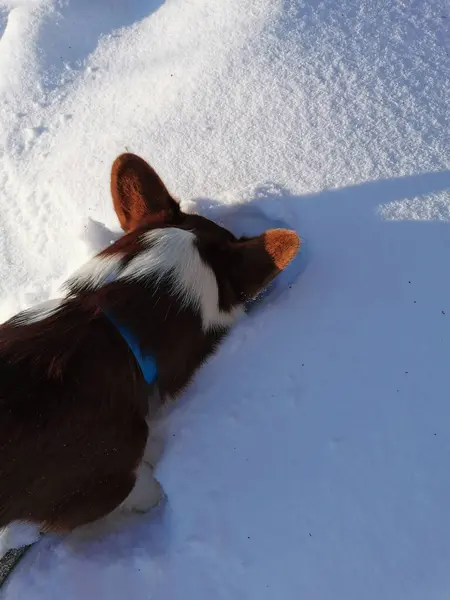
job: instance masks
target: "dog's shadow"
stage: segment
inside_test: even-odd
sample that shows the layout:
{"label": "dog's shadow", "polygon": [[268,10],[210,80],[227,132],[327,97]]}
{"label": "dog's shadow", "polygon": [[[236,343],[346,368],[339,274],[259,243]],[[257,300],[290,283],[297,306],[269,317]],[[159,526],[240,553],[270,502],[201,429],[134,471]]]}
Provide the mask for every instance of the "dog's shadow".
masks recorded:
{"label": "dog's shadow", "polygon": [[[430,239],[440,239],[443,228],[448,232],[448,223],[429,219],[400,219],[396,212],[398,202],[416,202],[417,196],[426,197],[440,191],[450,188],[450,172],[446,171],[364,183],[346,188],[331,190],[305,196],[296,196],[277,186],[269,185],[258,188],[250,201],[240,204],[223,204],[210,199],[202,198],[183,203],[182,208],[188,212],[197,212],[229,228],[237,234],[254,235],[266,229],[269,222],[296,229],[307,244],[308,285],[301,287],[304,306],[314,306],[320,295],[333,293],[337,287],[342,290],[342,278],[353,278],[372,268],[382,277],[384,272],[379,269],[380,262],[397,261],[400,267],[404,264],[405,248],[420,238],[424,227],[433,227],[434,235]],[[170,552],[172,533],[172,517],[169,498],[163,505],[146,517],[130,517],[108,526],[108,530],[92,529],[93,533],[77,532],[58,544],[61,550],[70,554],[95,556],[95,562],[107,565],[131,553],[136,546],[136,540],[145,540],[142,552],[150,558]],[[100,222],[90,219],[83,236],[91,254],[99,252],[123,234],[120,230],[111,230]],[[216,379],[218,366],[211,365],[199,379],[194,381],[184,398],[177,405],[186,408],[186,404],[197,391],[207,392]],[[294,328],[273,333],[283,337],[283,343],[294,347],[298,344],[297,333]],[[157,426],[156,454],[162,455],[165,445],[165,425]],[[286,357],[285,368],[296,368],[296,357],[294,352]],[[265,360],[270,361],[270,356],[255,356],[259,369],[265,369]],[[235,383],[230,380],[222,382],[232,395]],[[160,423],[164,423],[173,410],[169,407]],[[418,252],[413,255],[421,262],[428,260]],[[399,237],[399,227],[404,233]],[[377,243],[377,252],[372,251]]]}

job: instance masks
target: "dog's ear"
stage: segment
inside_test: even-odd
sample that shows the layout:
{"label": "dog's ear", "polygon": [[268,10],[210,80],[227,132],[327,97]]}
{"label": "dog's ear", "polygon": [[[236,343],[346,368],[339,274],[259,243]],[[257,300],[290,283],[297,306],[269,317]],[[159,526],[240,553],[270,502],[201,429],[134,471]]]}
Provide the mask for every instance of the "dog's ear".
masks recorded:
{"label": "dog's ear", "polygon": [[146,219],[159,216],[168,221],[175,218],[179,213],[179,205],[171,196],[164,184],[154,170],[142,158],[130,153],[120,155],[114,162],[111,174],[111,190],[114,208],[122,228],[126,232],[131,231]]}
{"label": "dog's ear", "polygon": [[253,298],[277,275],[288,265],[298,252],[300,247],[300,239],[296,232],[285,229],[272,229],[256,237],[231,243],[232,263],[231,282],[235,292],[245,299]]}

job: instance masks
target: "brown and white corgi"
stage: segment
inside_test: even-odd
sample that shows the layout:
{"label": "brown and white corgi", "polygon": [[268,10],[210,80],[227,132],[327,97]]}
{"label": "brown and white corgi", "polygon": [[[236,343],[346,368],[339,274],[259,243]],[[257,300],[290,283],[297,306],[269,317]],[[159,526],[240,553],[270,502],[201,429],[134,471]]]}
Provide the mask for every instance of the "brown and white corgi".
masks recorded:
{"label": "brown and white corgi", "polygon": [[117,511],[147,511],[160,501],[161,489],[144,457],[150,426],[165,398],[178,395],[242,313],[245,303],[265,287],[296,255],[300,243],[296,232],[283,229],[268,230],[257,237],[237,239],[230,232],[202,216],[184,214],[153,169],[139,157],[125,153],[113,163],[111,185],[114,207],[125,235],[95,257],[68,281],[66,297],[57,303],[22,312],[0,326],[0,524],[0,553],[29,541],[41,531],[66,532]]}

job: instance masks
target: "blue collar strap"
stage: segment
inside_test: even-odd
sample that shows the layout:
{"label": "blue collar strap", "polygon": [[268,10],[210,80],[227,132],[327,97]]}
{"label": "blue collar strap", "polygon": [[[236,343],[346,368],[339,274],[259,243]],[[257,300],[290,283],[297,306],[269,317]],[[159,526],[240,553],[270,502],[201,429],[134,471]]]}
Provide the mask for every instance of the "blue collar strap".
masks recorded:
{"label": "blue collar strap", "polygon": [[117,322],[110,312],[103,311],[104,313],[120,334],[127,344],[134,356],[141,370],[145,380],[149,385],[153,384],[157,378],[157,365],[153,356],[144,356],[141,351],[138,341],[135,336],[131,333],[129,329]]}

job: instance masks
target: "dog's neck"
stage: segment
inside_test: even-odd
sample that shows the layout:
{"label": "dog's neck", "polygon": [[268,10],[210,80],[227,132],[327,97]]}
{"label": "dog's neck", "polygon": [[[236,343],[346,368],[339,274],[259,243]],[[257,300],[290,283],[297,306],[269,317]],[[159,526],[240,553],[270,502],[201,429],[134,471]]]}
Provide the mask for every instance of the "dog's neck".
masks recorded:
{"label": "dog's neck", "polygon": [[156,360],[155,360],[154,356],[143,353],[140,346],[139,342],[126,326],[121,323],[119,323],[112,313],[105,313],[111,323],[117,330],[127,344],[130,350],[134,356],[141,370],[143,377],[148,385],[152,385],[156,381],[158,372]]}
{"label": "dog's neck", "polygon": [[138,283],[114,283],[98,291],[88,300],[101,309],[100,317],[107,320],[103,313],[114,316],[115,322],[125,329],[138,347],[142,356],[151,357],[156,363],[158,371],[157,383],[162,396],[176,396],[187,385],[194,374],[202,364],[214,351],[218,343],[227,332],[228,327],[216,327],[205,332],[201,314],[197,308],[191,304],[184,302],[182,297],[174,296],[170,282],[159,281],[156,295],[153,286],[143,286]]}

